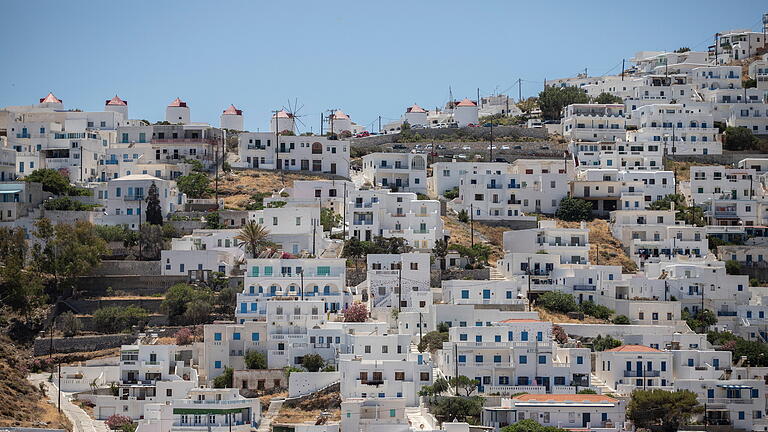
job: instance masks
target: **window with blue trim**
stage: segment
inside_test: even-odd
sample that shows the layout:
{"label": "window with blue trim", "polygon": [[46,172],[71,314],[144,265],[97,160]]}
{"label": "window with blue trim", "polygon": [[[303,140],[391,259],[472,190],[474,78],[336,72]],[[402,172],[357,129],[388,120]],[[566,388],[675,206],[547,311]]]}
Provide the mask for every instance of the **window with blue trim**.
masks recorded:
{"label": "window with blue trim", "polygon": [[513,333],[512,331],[508,331],[508,341],[513,341]]}
{"label": "window with blue trim", "polygon": [[233,332],[233,340],[240,340],[240,334],[239,332],[235,332],[234,334]]}
{"label": "window with blue trim", "polygon": [[584,359],[583,356],[577,356],[576,361],[577,364],[582,365],[584,363]]}
{"label": "window with blue trim", "polygon": [[260,333],[256,332],[253,332],[251,335],[251,340],[254,341],[259,341],[260,339]]}
{"label": "window with blue trim", "polygon": [[475,340],[475,342],[482,342],[482,335],[476,335]]}
{"label": "window with blue trim", "polygon": [[468,299],[469,297],[469,290],[461,290],[461,298],[464,299]]}
{"label": "window with blue trim", "polygon": [[521,331],[521,340],[524,341],[528,341],[528,333],[527,331],[523,331],[522,333]]}
{"label": "window with blue trim", "polygon": [[461,363],[465,363],[466,361],[466,355],[459,355],[458,358],[458,362]]}
{"label": "window with blue trim", "polygon": [[494,342],[501,342],[501,335],[495,335],[494,338]]}
{"label": "window with blue trim", "polygon": [[222,365],[221,366],[221,361],[215,361],[214,364],[214,368],[216,369],[220,369]]}
{"label": "window with blue trim", "polygon": [[478,363],[483,363],[484,360],[483,355],[476,355],[475,358],[475,362]]}
{"label": "window with blue trim", "polygon": [[501,363],[501,355],[494,355],[493,360],[494,358],[494,363]]}
{"label": "window with blue trim", "polygon": [[546,356],[544,355],[539,355],[538,358],[538,363],[541,364],[546,364]]}
{"label": "window with blue trim", "polygon": [[214,332],[214,341],[221,341],[222,339],[222,334],[220,332],[216,332],[215,334]]}
{"label": "window with blue trim", "polygon": [[528,356],[523,355],[519,356],[519,361],[517,361],[521,364],[527,364],[527,357]]}
{"label": "window with blue trim", "polygon": [[467,334],[462,334],[458,335],[460,336],[460,341],[467,341],[468,339]]}

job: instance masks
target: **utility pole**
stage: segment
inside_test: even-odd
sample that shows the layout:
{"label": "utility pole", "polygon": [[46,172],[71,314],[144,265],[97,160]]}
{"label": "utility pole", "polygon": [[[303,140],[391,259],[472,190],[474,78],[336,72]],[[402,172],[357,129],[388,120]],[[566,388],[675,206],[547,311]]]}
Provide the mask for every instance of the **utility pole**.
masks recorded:
{"label": "utility pole", "polygon": [[596,265],[599,265],[599,258],[600,260],[599,251],[599,243],[596,243]]}
{"label": "utility pole", "polygon": [[522,94],[521,85],[522,79],[520,78],[518,78],[518,102],[519,104],[522,100]]}
{"label": "utility pole", "polygon": [[313,249],[312,255],[316,257],[316,233],[317,221],[313,221],[313,238],[312,251]]}
{"label": "utility pole", "polygon": [[381,133],[381,117],[379,114],[378,119],[378,133]]}
{"label": "utility pole", "polygon": [[322,112],[320,114],[321,118],[320,131],[320,135],[321,137],[324,133],[324,116]]}
{"label": "utility pole", "polygon": [[61,412],[61,359],[59,359],[58,364],[58,410],[60,414]]}
{"label": "utility pole", "polygon": [[473,205],[471,202],[470,207],[470,231],[471,243],[471,247],[475,246],[474,245],[474,238],[473,219]]}
{"label": "utility pole", "polygon": [[718,62],[718,41],[719,33],[715,33],[714,37],[714,41],[715,55],[716,65]]}
{"label": "utility pole", "polygon": [[458,346],[457,342],[454,342],[454,352],[455,374],[455,392],[456,396],[459,396],[458,385],[458,376],[459,378],[458,369]]}
{"label": "utility pole", "polygon": [[624,80],[625,66],[625,59],[622,59],[622,67],[621,78],[622,82]]}
{"label": "utility pole", "polygon": [[528,275],[528,289],[526,293],[526,298],[528,305],[528,311],[530,312],[532,308],[531,307],[530,297],[531,283],[531,260],[529,256],[527,259],[527,266],[526,271]]}
{"label": "utility pole", "polygon": [[402,262],[401,262],[398,268],[398,312],[402,311],[401,310],[402,298]]}
{"label": "utility pole", "polygon": [[[219,165],[219,156],[218,145],[215,145],[215,194],[216,208],[218,211],[219,207],[218,205],[219,201],[218,185],[219,183],[219,175],[218,171]],[[223,135],[222,138],[223,140]]]}
{"label": "utility pole", "polygon": [[303,268],[299,271],[300,277],[301,299],[303,302],[304,298],[304,272]]}
{"label": "utility pole", "polygon": [[493,121],[491,121],[490,124],[490,137],[489,156],[489,162],[493,162]]}
{"label": "utility pole", "polygon": [[141,261],[142,259],[142,250],[141,229],[141,202],[139,199],[139,208],[137,209],[138,217],[138,237],[139,255],[138,260]]}
{"label": "utility pole", "polygon": [[480,106],[480,102],[481,104],[480,97],[480,90],[481,89],[477,88],[477,104],[479,108]]}
{"label": "utility pole", "polygon": [[273,110],[274,115],[275,129],[274,133],[275,135],[275,169],[281,169],[281,180],[284,187],[285,184],[284,172],[282,172],[282,166],[280,162],[279,153],[279,123],[278,116],[279,110]]}
{"label": "utility pole", "polygon": [[83,159],[83,147],[81,144],[83,143],[80,143],[79,147],[80,153],[80,178],[81,182],[84,182]]}
{"label": "utility pole", "polygon": [[342,221],[343,235],[343,239],[341,240],[346,240],[347,229],[346,226],[346,218],[347,196],[347,183],[348,182],[344,181],[343,188],[343,210]]}
{"label": "utility pole", "polygon": [[422,328],[423,324],[422,323],[422,312],[419,312],[419,344],[421,343],[422,339]]}

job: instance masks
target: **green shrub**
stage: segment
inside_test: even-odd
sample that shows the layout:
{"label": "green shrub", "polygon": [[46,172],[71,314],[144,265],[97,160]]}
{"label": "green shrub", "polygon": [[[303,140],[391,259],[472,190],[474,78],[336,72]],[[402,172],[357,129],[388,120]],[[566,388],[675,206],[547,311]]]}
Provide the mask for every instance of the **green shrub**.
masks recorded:
{"label": "green shrub", "polygon": [[549,291],[538,297],[536,303],[543,308],[551,312],[562,313],[566,314],[570,312],[578,311],[579,307],[572,295],[558,291]]}
{"label": "green shrub", "polygon": [[134,326],[145,323],[149,315],[145,309],[135,306],[121,307],[113,306],[98,309],[94,312],[92,321],[94,329],[103,333],[117,333],[130,330]]}

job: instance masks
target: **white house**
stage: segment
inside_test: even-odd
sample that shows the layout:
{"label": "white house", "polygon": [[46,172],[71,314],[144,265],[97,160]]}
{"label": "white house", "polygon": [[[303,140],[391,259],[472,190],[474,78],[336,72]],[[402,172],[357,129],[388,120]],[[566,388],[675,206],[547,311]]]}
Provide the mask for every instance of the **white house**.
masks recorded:
{"label": "white house", "polygon": [[171,249],[161,250],[161,260],[162,266],[161,271],[163,275],[187,275],[190,270],[221,272],[227,275],[232,275],[238,264],[244,257],[244,247],[241,241],[235,238],[240,234],[240,230],[230,229],[215,230],[203,229],[196,229],[189,235],[171,239]]}
{"label": "white house", "polygon": [[[417,306],[414,301],[418,301],[418,297],[413,293],[430,292],[430,253],[405,253],[403,254],[367,254],[367,276],[366,281],[371,308],[407,308]],[[433,303],[430,298],[429,304]]]}
{"label": "white house", "polygon": [[613,431],[618,432],[624,430],[625,410],[625,402],[608,396],[596,394],[524,394],[510,398],[502,398],[500,406],[488,406],[483,408],[482,419],[483,425],[493,427],[495,432],[505,426],[527,419],[531,419],[544,426],[576,430],[585,428],[590,430]]}
{"label": "white house", "polygon": [[223,129],[227,129],[231,130],[240,131],[244,130],[244,125],[243,110],[237,109],[234,105],[230,105],[227,109],[223,111],[222,115],[220,117],[220,127]]}
{"label": "white house", "polygon": [[161,210],[163,217],[179,209],[186,201],[186,196],[178,191],[175,181],[160,179],[150,175],[140,174],[133,174],[108,181],[104,193],[105,209],[104,222],[109,225],[126,225],[133,229],[138,229],[139,224],[146,222],[146,211],[149,188],[153,183],[157,187]]}
{"label": "white house", "polygon": [[362,157],[363,168],[362,172],[364,180],[375,187],[391,188],[395,191],[405,191],[417,193],[426,193],[427,188],[426,175],[426,155],[407,153],[372,153]]}
{"label": "white house", "polygon": [[267,132],[250,132],[239,134],[238,139],[240,161],[234,165],[243,168],[256,168],[272,170],[308,171],[338,175],[344,177],[349,177],[350,151],[350,142],[346,140],[340,140],[333,137],[325,137],[314,135],[279,135]]}
{"label": "white house", "polygon": [[229,388],[222,389],[214,388],[198,388],[189,391],[187,397],[174,399],[165,404],[145,404],[144,413],[137,429],[143,432],[194,432],[203,429],[212,432],[248,432],[257,427],[261,417],[261,406],[258,398],[246,398],[240,395],[237,389]]}
{"label": "white house", "polygon": [[561,122],[563,136],[574,141],[611,141],[624,140],[626,133],[626,120],[624,116],[625,108],[624,104],[571,104],[564,108],[563,115]]}
{"label": "white house", "polygon": [[166,108],[166,116],[165,120],[172,124],[186,124],[190,123],[190,110],[186,103],[177,97]]}
{"label": "white house", "polygon": [[349,196],[346,221],[349,226],[347,233],[348,238],[354,237],[364,241],[370,241],[377,236],[382,236],[386,238],[401,237],[414,249],[424,251],[431,250],[435,245],[436,241],[443,238],[443,224],[440,215],[440,203],[435,200],[419,200],[414,192],[394,192],[384,189],[376,190],[360,190],[348,192]]}

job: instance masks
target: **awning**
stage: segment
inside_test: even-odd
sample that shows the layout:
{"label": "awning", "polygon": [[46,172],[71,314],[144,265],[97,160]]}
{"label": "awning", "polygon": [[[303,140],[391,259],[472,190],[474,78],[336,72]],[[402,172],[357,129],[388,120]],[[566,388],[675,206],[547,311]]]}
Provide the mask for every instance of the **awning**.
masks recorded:
{"label": "awning", "polygon": [[754,387],[752,386],[745,385],[725,384],[718,384],[717,386],[722,388],[729,389],[751,389]]}
{"label": "awning", "polygon": [[20,189],[14,189],[12,190],[0,190],[0,194],[14,194],[22,192],[22,190]]}

